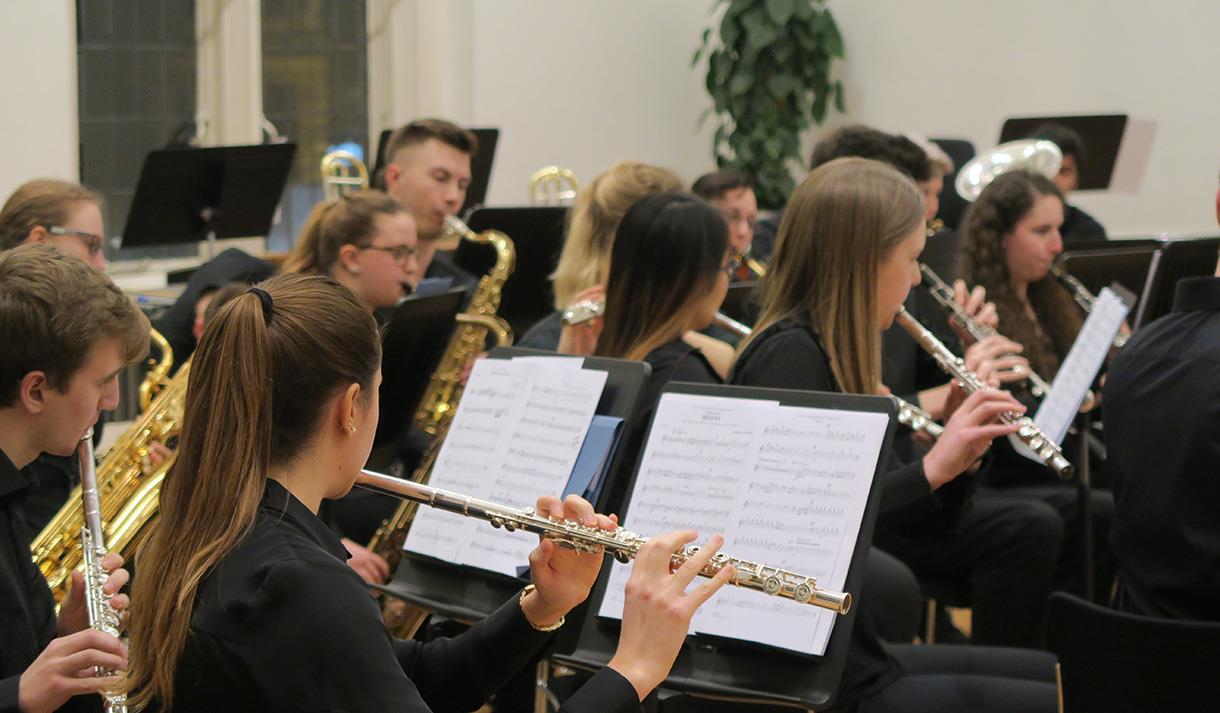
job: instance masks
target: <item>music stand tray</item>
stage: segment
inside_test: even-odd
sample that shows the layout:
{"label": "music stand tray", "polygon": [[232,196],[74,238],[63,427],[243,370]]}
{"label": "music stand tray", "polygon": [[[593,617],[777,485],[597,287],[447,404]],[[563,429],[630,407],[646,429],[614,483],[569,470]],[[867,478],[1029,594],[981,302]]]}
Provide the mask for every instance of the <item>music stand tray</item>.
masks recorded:
{"label": "music stand tray", "polygon": [[[524,586],[524,581],[498,573],[423,557],[405,552],[391,582],[376,589],[413,605],[458,621],[469,623],[481,620],[495,611]],[[647,363],[598,357],[586,357],[582,368],[609,372],[596,413],[624,419],[624,430],[628,428],[638,400],[652,370]],[[554,352],[511,347],[497,347],[491,351],[488,358],[509,359],[520,356],[557,356]],[[622,452],[615,454],[608,473],[616,473]],[[603,489],[610,488],[608,480]]]}
{"label": "music stand tray", "polygon": [[269,232],[292,165],[296,143],[153,150],[145,158],[122,237],[122,247],[139,247],[209,241],[211,256],[215,255],[215,239],[223,238],[264,236]]}
{"label": "music stand tray", "polygon": [[[858,605],[837,619],[824,655],[810,656],[751,643],[698,634],[688,637],[663,688],[699,697],[790,706],[822,711],[834,703],[845,664]],[[890,416],[852,559],[844,588],[858,600],[880,500],[879,476],[888,466],[887,454],[895,431],[895,408],[889,398],[747,387],[671,382],[662,392],[775,401],[791,406],[885,413]],[[605,565],[586,603],[570,615],[555,648],[552,661],[583,670],[599,670],[609,662],[617,648],[620,624],[597,616],[608,583],[610,566]],[[627,492],[631,493],[637,473],[632,473]]]}
{"label": "music stand tray", "polygon": [[1220,247],[1220,237],[1204,237],[1200,238],[1165,239],[1161,240],[1161,247],[1153,258],[1147,285],[1137,310],[1132,327],[1137,330],[1171,311],[1177,284],[1182,279],[1205,276],[1213,274],[1217,259],[1217,252]]}
{"label": "music stand tray", "polygon": [[1078,190],[1109,189],[1119,151],[1129,118],[1126,114],[1104,115],[1031,117],[1011,118],[1005,120],[1001,130],[1000,143],[1028,138],[1039,138],[1033,135],[1043,124],[1056,124],[1074,131],[1080,135],[1089,160],[1080,167]]}

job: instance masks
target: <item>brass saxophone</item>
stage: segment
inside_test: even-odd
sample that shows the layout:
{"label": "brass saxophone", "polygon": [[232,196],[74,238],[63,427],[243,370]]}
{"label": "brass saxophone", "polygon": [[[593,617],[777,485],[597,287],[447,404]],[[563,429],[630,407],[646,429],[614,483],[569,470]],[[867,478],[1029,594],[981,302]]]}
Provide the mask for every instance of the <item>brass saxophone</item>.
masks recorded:
{"label": "brass saxophone", "polygon": [[[900,306],[894,320],[905,329],[925,351],[929,353],[949,376],[956,380],[968,394],[992,388],[965,367],[963,360],[959,358],[904,309]],[[1007,412],[1000,417],[1004,423],[1020,425],[1015,435],[1039,456],[1041,461],[1063,479],[1070,478],[1074,471],[1072,464],[1064,457],[1060,446],[1044,434],[1031,418]]]}
{"label": "brass saxophone", "polygon": [[141,412],[146,410],[157,393],[167,384],[169,372],[173,364],[173,353],[170,345],[163,335],[154,329],[150,329],[150,339],[157,349],[160,356],[155,360],[150,359],[148,364],[149,369],[139,388],[139,407]]}
{"label": "brass saxophone", "polygon": [[[81,501],[83,508],[78,507],[84,521],[80,534],[84,569],[84,593],[89,625],[93,629],[116,637],[120,635],[120,619],[103,590],[108,575],[100,562],[107,552],[106,541],[103,533],[97,484],[96,466],[92,441],[93,429],[91,428],[78,445],[77,454],[81,471]],[[105,713],[127,713],[126,696],[122,693],[102,692]],[[97,668],[94,673],[99,676],[114,675],[113,671]]]}
{"label": "brass saxophone", "polygon": [[[139,535],[156,511],[161,481],[173,460],[172,455],[151,473],[145,473],[145,464],[153,442],[165,442],[180,432],[190,365],[189,359],[132,426],[118,438],[97,467],[96,487],[99,499],[99,515],[105,537],[113,550],[130,559]],[[81,508],[71,505],[83,496],[79,486],[71,495],[68,501],[31,544],[33,559],[46,579],[57,601],[62,601],[71,587],[71,572],[82,564],[81,532],[85,524]]]}
{"label": "brass saxophone", "polygon": [[[480,279],[466,311],[458,315],[456,328],[422,398],[413,421],[413,427],[429,434],[432,439],[421,463],[411,476],[411,481],[419,483],[427,482],[461,395],[463,370],[485,348],[487,336],[491,335],[498,345],[511,345],[512,335],[510,326],[496,315],[501,299],[502,288],[515,267],[515,250],[511,239],[497,230],[475,234],[458,218],[449,215],[446,219],[446,230],[472,242],[491,245],[496,250],[496,260],[491,271]],[[376,531],[368,548],[388,561],[392,574],[401,560],[403,543],[415,513],[415,503],[405,501]],[[400,600],[387,599],[383,606],[383,616],[389,632],[401,638],[409,638],[426,616],[426,612],[408,606]]]}
{"label": "brass saxophone", "polygon": [[[608,553],[624,564],[633,559],[647,538],[621,528],[613,532],[575,522],[538,515],[532,508],[518,509],[364,470],[357,475],[356,486],[438,509],[487,521],[494,527],[510,532],[518,530],[533,533],[552,540],[559,546],[590,554]],[[730,584],[845,614],[851,606],[851,595],[818,588],[816,578],[733,557],[718,552],[699,574],[711,578],[727,565],[733,565],[736,571]],[[688,545],[673,555],[673,565],[679,566],[699,551],[698,546]]]}
{"label": "brass saxophone", "polygon": [[[1075,277],[1068,273],[1057,263],[1053,263],[1050,268],[1051,273],[1072,295],[1074,300],[1086,314],[1091,314],[1097,298]],[[1112,344],[1113,348],[1118,349],[1124,347],[1130,336],[1120,332],[1115,337]]]}

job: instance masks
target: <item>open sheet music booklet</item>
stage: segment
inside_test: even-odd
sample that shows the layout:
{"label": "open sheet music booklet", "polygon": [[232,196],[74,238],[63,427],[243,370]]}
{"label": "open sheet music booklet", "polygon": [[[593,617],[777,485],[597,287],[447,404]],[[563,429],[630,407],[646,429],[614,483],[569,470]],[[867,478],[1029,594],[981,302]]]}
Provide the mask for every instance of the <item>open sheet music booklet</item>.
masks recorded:
{"label": "open sheet music booklet", "polygon": [[[718,532],[725,536],[724,551],[732,556],[815,576],[820,587],[842,592],[889,421],[887,414],[785,406],[769,401],[665,393],[660,400],[630,498],[624,527],[648,536],[678,529],[697,529],[700,542]],[[694,616],[692,632],[746,640],[812,655],[823,655],[837,615],[827,610],[727,585]],[[628,566],[615,563],[599,616],[621,618]]]}
{"label": "open sheet music booklet", "polygon": [[[518,508],[533,506],[538,495],[563,493],[577,459],[608,377],[605,371],[581,369],[581,359],[547,358],[520,358],[516,359],[483,359],[477,360],[431,474],[430,485]],[[515,576],[519,567],[528,565],[528,553],[538,544],[537,535],[495,529],[481,521],[420,507],[404,544],[405,551]]]}

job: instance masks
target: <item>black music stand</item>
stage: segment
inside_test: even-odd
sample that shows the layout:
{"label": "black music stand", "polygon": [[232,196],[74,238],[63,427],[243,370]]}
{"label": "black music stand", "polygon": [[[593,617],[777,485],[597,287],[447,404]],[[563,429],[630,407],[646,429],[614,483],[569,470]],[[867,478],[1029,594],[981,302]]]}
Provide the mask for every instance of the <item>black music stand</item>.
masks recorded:
{"label": "black music stand", "polygon": [[[837,618],[824,656],[811,656],[771,648],[757,644],[697,634],[687,638],[663,687],[693,696],[720,700],[771,704],[822,711],[834,703],[846,662],[847,653],[858,605]],[[890,417],[862,522],[844,588],[858,601],[880,500],[877,478],[888,466],[886,455],[892,442],[896,424],[894,403],[888,398],[815,392],[670,382],[662,392],[779,401],[782,405],[884,413]],[[607,588],[610,567],[605,566],[586,604],[571,613],[558,641],[551,659],[561,665],[588,671],[599,670],[609,662],[617,647],[620,623],[596,616]],[[627,489],[630,493],[637,473],[633,472]],[[622,513],[630,508],[626,502]]]}
{"label": "black music stand", "polygon": [[1083,284],[1095,295],[1100,293],[1101,289],[1116,281],[1137,298],[1142,296],[1151,273],[1150,269],[1154,255],[1162,245],[1155,239],[1135,240],[1092,240],[1075,243],[1061,255],[1060,261],[1065,270]]}
{"label": "black music stand", "polygon": [[460,288],[425,297],[409,297],[394,308],[387,318],[383,331],[382,383],[379,391],[380,415],[373,448],[394,444],[410,424],[425,388],[443,353],[465,295],[464,291]]}
{"label": "black music stand", "polygon": [[121,239],[123,248],[185,243],[206,240],[209,246],[209,258],[215,257],[215,241],[219,238],[264,236],[269,232],[292,165],[296,143],[153,150],[146,156]]}
{"label": "black music stand", "polygon": [[[489,616],[520,590],[524,584],[522,580],[502,574],[416,555],[406,551],[390,583],[375,588],[384,593],[403,600],[412,605],[464,623],[472,623]],[[651,371],[647,363],[597,357],[585,358],[583,368],[608,372],[608,377],[596,413],[624,419],[624,431],[629,427],[636,405]],[[497,347],[491,351],[489,358],[506,359],[521,356],[556,356],[553,352],[510,347]],[[617,471],[619,459],[624,456],[621,449],[614,456],[607,478]],[[603,493],[610,488],[607,481]]]}
{"label": "black music stand", "polygon": [[1213,275],[1220,246],[1220,237],[1204,237],[1200,238],[1166,239],[1161,241],[1161,248],[1153,258],[1149,280],[1135,317],[1133,328],[1139,329],[1171,311],[1177,283],[1182,279]]}
{"label": "black music stand", "polygon": [[1041,126],[1049,124],[1062,126],[1080,134],[1088,160],[1080,166],[1078,190],[1104,190],[1110,187],[1119,150],[1128,122],[1128,116],[1124,114],[1113,115],[1059,116],[1008,118],[1003,124],[1000,136],[1000,143],[1029,138],[1042,138],[1035,135]]}
{"label": "black music stand", "polygon": [[[478,150],[471,160],[471,182],[467,190],[466,198],[457,215],[463,215],[474,206],[480,205],[485,201],[489,183],[500,132],[498,128],[469,128],[475,135],[478,142]],[[376,182],[374,187],[384,190],[385,186],[383,173],[386,165],[386,148],[394,129],[384,129],[379,136],[376,158],[369,176]]]}
{"label": "black music stand", "polygon": [[[554,270],[563,244],[568,208],[559,206],[540,206],[536,207],[476,207],[468,216],[466,222],[475,233],[493,229],[503,232],[513,241],[516,253],[515,269],[503,286],[498,314],[510,324],[515,334],[522,334],[538,321],[555,311],[550,276]],[[486,246],[462,240],[453,254],[453,263],[475,276],[487,274],[494,263],[495,253]]]}

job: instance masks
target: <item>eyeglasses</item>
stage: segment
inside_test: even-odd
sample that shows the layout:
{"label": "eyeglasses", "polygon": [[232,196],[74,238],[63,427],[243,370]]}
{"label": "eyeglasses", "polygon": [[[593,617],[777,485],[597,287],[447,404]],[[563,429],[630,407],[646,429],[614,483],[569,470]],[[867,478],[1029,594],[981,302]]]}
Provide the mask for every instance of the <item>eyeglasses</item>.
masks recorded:
{"label": "eyeglasses", "polygon": [[392,256],[395,260],[401,264],[407,263],[410,259],[418,257],[420,251],[418,246],[409,246],[399,245],[394,247],[372,246],[364,246],[361,250],[376,250],[384,252]]}
{"label": "eyeglasses", "polygon": [[81,240],[87,248],[91,255],[96,255],[102,253],[104,240],[103,236],[88,232],[57,226],[50,226],[45,228],[49,234],[74,237]]}

